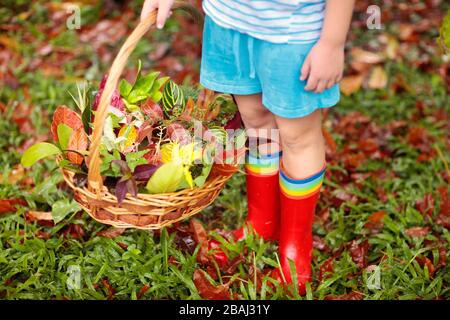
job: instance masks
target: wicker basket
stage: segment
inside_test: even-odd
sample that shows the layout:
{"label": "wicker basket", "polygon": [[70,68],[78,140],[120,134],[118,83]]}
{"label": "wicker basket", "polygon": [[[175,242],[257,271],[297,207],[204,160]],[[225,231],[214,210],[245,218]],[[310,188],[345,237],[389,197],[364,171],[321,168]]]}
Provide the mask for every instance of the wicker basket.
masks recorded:
{"label": "wicker basket", "polygon": [[[156,21],[156,13],[152,12],[147,19],[141,21],[124,43],[113,63],[94,119],[93,132],[89,149],[88,164],[88,183],[83,187],[78,187],[74,181],[74,172],[62,169],[65,182],[74,190],[75,199],[90,216],[99,222],[119,228],[158,229],[187,218],[199,212],[212,203],[217,197],[227,181],[238,169],[238,165],[222,164],[215,163],[207,181],[203,186],[171,193],[157,194],[138,194],[136,198],[128,195],[120,206],[115,196],[103,184],[103,180],[100,174],[100,161],[99,148],[103,131],[103,125],[107,115],[106,110],[113,92],[117,85],[127,60],[138,42]],[[177,2],[174,7],[181,7],[185,5],[181,2]]]}

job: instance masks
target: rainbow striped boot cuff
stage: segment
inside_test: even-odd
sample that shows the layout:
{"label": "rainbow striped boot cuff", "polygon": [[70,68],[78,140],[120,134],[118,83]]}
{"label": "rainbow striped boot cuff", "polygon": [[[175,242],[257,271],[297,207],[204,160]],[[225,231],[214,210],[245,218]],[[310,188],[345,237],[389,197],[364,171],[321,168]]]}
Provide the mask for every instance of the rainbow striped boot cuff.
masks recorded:
{"label": "rainbow striped boot cuff", "polygon": [[278,174],[279,170],[279,163],[281,152],[271,154],[263,155],[255,155],[251,152],[248,152],[246,156],[246,161],[245,168],[247,173],[255,175],[270,176],[275,175],[273,174]]}
{"label": "rainbow striped boot cuff", "polygon": [[280,188],[281,192],[288,198],[299,199],[307,198],[319,192],[322,185],[326,169],[326,163],[323,167],[319,172],[308,177],[303,179],[298,180],[290,178],[284,171],[281,164],[280,176],[279,174]]}

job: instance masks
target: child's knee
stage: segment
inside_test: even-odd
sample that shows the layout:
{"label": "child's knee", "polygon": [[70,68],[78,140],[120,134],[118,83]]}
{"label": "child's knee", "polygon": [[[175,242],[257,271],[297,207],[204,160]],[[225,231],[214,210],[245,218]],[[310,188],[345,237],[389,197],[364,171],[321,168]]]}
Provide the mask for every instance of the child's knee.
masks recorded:
{"label": "child's knee", "polygon": [[308,119],[293,119],[289,121],[284,121],[278,122],[280,138],[283,149],[295,152],[300,152],[303,150],[317,147],[319,148],[323,147],[324,139],[323,140],[322,127],[320,117],[315,116]]}

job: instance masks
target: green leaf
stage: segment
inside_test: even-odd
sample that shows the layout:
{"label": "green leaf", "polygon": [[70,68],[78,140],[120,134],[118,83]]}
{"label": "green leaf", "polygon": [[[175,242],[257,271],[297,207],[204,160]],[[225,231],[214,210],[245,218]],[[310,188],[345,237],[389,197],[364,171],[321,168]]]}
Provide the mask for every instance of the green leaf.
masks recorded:
{"label": "green leaf", "polygon": [[129,95],[127,98],[127,102],[130,104],[134,104],[143,100],[147,99],[149,95],[147,94],[149,93],[142,93],[141,91],[137,91],[133,90]]}
{"label": "green leaf", "polygon": [[90,124],[91,122],[92,108],[91,104],[87,104],[82,114],[82,121],[84,129],[87,134],[89,134]]}
{"label": "green leaf", "polygon": [[65,200],[60,200],[56,202],[52,205],[52,217],[54,221],[55,225],[56,224],[63,220],[69,214],[77,212],[81,210],[81,208],[78,203],[74,201],[75,200],[70,201],[67,199],[63,199]]}
{"label": "green leaf", "polygon": [[182,179],[183,175],[183,167],[173,162],[169,162],[164,164],[159,168],[155,172],[148,182],[146,187],[149,192],[154,194],[161,193],[172,192],[176,190]]}
{"label": "green leaf", "polygon": [[160,78],[155,80],[153,85],[150,91],[152,95],[160,91],[161,87],[171,78],[169,77],[162,77]]}
{"label": "green leaf", "polygon": [[152,96],[152,100],[155,102],[159,102],[162,99],[163,95],[160,91],[155,92]]}
{"label": "green leaf", "polygon": [[53,144],[43,142],[34,145],[27,149],[23,155],[21,159],[21,164],[25,167],[29,167],[33,165],[38,161],[49,156],[61,154],[61,150]]}
{"label": "green leaf", "polygon": [[138,79],[133,87],[133,91],[137,91],[141,94],[146,94],[150,93],[154,83],[158,76],[159,76],[160,72],[153,72],[151,73],[141,77]]}
{"label": "green leaf", "polygon": [[111,164],[114,160],[121,160],[121,156],[119,151],[116,149],[112,150],[113,154],[109,153],[108,150],[105,145],[102,144],[100,148],[100,152],[102,160],[102,162],[100,167],[100,171],[102,175],[117,177],[120,176],[120,170],[115,170],[117,169],[116,167],[112,167]]}
{"label": "green leaf", "polygon": [[119,87],[119,91],[122,97],[127,98],[130,93],[133,88],[133,87],[127,80],[123,79],[120,82]]}
{"label": "green leaf", "polygon": [[62,150],[67,150],[68,146],[69,140],[73,132],[73,129],[67,125],[62,123],[57,126],[57,132],[60,146]]}
{"label": "green leaf", "polygon": [[202,171],[200,175],[194,179],[194,181],[195,185],[199,187],[203,186],[210,173],[212,166],[212,164],[208,165],[205,165],[202,169]]}
{"label": "green leaf", "polygon": [[134,152],[126,154],[126,161],[131,171],[134,172],[135,168],[139,165],[146,164],[148,163],[146,159],[143,157],[147,152],[148,154],[149,150],[144,150],[142,151]]}

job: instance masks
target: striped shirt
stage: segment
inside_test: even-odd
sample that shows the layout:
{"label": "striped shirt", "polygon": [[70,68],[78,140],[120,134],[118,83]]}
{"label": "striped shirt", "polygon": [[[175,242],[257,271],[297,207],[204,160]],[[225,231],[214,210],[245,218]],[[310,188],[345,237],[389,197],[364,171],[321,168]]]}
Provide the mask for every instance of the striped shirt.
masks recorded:
{"label": "striped shirt", "polygon": [[274,43],[309,43],[317,41],[320,37],[321,31],[323,24],[326,0],[203,0],[203,8],[206,14],[217,24],[225,28],[233,29],[259,39]]}

